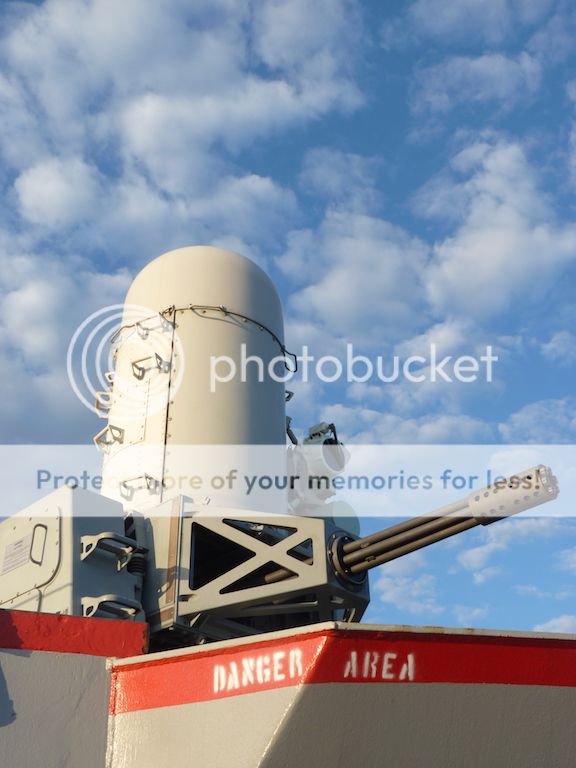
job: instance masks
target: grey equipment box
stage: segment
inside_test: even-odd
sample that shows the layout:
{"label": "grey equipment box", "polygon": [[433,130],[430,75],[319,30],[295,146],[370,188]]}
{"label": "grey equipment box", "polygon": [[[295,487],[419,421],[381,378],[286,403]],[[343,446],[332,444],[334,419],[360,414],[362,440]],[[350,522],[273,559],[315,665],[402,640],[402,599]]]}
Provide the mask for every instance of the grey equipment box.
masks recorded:
{"label": "grey equipment box", "polygon": [[64,486],[0,523],[0,608],[107,618],[145,620],[139,599],[140,581],[137,575],[129,572],[127,566],[137,543],[124,535],[124,515],[122,505],[105,497],[83,490]]}

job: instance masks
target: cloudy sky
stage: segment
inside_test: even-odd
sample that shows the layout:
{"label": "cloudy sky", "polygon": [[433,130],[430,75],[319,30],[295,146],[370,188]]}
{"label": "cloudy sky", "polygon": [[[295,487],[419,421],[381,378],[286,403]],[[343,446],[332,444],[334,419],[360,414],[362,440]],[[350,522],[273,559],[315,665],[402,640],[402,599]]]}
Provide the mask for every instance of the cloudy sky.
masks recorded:
{"label": "cloudy sky", "polygon": [[[297,384],[293,412],[300,431],[321,419],[334,420],[351,443],[575,443],[576,289],[576,12],[568,0],[425,0],[385,3],[348,0],[154,0],[50,0],[34,2],[3,1],[0,6],[0,184],[0,439],[5,443],[87,442],[100,425],[72,394],[65,372],[66,349],[76,326],[92,311],[121,301],[134,274],[151,258],[176,246],[204,243],[228,246],[256,260],[275,280],[285,306],[288,348],[307,344],[315,354],[340,354],[347,342],[366,355],[418,354],[433,342],[445,355],[476,354],[490,343],[499,357],[493,384]],[[576,528],[564,520],[528,520],[502,523],[392,565],[373,580],[372,621],[576,630]]]}

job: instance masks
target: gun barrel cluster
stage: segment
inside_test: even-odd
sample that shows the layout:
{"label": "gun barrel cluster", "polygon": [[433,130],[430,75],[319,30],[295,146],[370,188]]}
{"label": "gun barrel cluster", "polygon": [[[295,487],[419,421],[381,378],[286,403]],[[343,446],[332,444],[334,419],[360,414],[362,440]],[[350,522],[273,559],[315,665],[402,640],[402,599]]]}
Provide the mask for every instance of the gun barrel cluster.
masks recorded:
{"label": "gun barrel cluster", "polygon": [[[344,535],[333,542],[331,552],[332,562],[337,572],[344,578],[357,579],[371,569],[480,525],[484,526],[555,499],[559,493],[556,479],[549,468],[539,465],[475,492],[460,500],[436,510],[431,514],[409,519],[359,539],[352,540]],[[265,583],[275,583],[291,577],[291,572],[284,567],[265,575]]]}
{"label": "gun barrel cluster", "polygon": [[396,526],[380,531],[380,538],[374,540],[370,536],[371,542],[366,544],[361,540],[352,543],[361,545],[342,556],[341,563],[345,572],[352,574],[358,574],[412,552],[455,535],[480,524],[475,518],[457,516],[432,518],[427,516],[409,521],[412,525],[408,528],[401,531],[393,532]]}
{"label": "gun barrel cluster", "polygon": [[333,548],[333,559],[336,569],[341,575],[355,577],[371,569],[480,525],[486,525],[550,501],[558,496],[558,487],[556,479],[549,468],[540,465],[512,476],[493,485],[470,494],[463,499],[437,510],[432,514],[410,519],[365,537],[352,541],[347,540]]}

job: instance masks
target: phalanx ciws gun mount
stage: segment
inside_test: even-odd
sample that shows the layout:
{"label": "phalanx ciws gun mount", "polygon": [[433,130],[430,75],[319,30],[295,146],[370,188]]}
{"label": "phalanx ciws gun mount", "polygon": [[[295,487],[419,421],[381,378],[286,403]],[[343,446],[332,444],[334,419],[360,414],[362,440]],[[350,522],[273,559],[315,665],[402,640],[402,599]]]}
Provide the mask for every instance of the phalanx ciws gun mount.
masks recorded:
{"label": "phalanx ciws gun mount", "polygon": [[[64,487],[0,524],[0,607],[149,622],[152,649],[218,640],[330,620],[359,621],[369,602],[368,570],[477,526],[486,525],[554,499],[559,492],[552,471],[539,465],[469,495],[461,501],[362,538],[346,517],[330,514],[330,489],[292,487],[269,497],[265,508],[224,492],[213,492],[210,499],[189,497],[172,483],[181,473],[209,475],[222,458],[237,470],[262,471],[254,462],[254,448],[271,446],[270,458],[278,474],[331,479],[342,470],[347,458],[333,424],[317,424],[300,446],[285,409],[292,396],[278,372],[278,362],[290,372],[297,360],[285,347],[281,304],[272,282],[254,262],[227,250],[205,246],[176,249],[152,261],[136,276],[126,298],[121,326],[113,335],[114,368],[102,376],[107,388],[96,393],[96,413],[107,422],[94,439],[103,456],[102,495]],[[193,447],[193,458],[181,462],[181,447]]]}

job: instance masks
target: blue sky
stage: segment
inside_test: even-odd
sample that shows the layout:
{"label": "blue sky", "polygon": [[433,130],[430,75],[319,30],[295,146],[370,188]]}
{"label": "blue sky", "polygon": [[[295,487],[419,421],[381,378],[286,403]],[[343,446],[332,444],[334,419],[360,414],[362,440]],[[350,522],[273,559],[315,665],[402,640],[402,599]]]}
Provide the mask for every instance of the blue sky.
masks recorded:
{"label": "blue sky", "polygon": [[[349,341],[362,354],[411,354],[433,341],[446,354],[474,354],[491,343],[499,356],[494,384],[350,386],[342,383],[298,385],[292,413],[300,431],[323,418],[336,421],[345,440],[361,443],[574,443],[576,431],[576,303],[576,223],[573,216],[576,179],[576,13],[569,2],[541,0],[421,0],[381,4],[348,0],[160,1],[145,5],[135,0],[54,0],[46,2],[3,2],[0,8],[0,181],[3,199],[0,217],[0,439],[4,442],[87,442],[100,425],[72,394],[65,373],[66,347],[75,328],[92,310],[121,301],[133,276],[149,259],[176,246],[205,242],[230,247],[256,260],[275,280],[285,305],[287,346],[309,345],[314,354],[339,354]],[[575,631],[576,530],[569,522],[525,520],[493,526],[389,567],[375,581],[370,620],[528,628],[536,626]]]}

